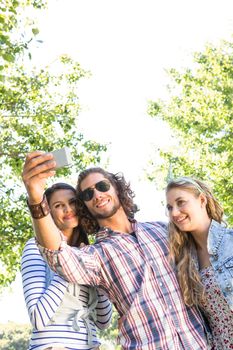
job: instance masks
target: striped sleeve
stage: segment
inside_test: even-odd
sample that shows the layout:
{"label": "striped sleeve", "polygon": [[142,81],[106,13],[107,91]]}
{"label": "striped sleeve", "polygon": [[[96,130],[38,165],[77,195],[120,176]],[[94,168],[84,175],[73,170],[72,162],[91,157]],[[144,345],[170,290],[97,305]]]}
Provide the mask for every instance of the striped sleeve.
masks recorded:
{"label": "striped sleeve", "polygon": [[96,307],[96,311],[97,319],[95,323],[98,328],[100,329],[104,329],[108,328],[111,323],[112,311],[112,305],[109,300],[105,295],[103,295],[101,291],[97,290],[98,296],[98,302]]}
{"label": "striped sleeve", "polygon": [[53,316],[61,303],[63,297],[68,285],[68,282],[64,280],[56,274],[54,274],[49,284],[47,283],[46,274],[46,265],[36,245],[34,237],[26,243],[21,260],[21,272],[24,296],[27,309],[32,326],[37,330],[43,330],[44,327],[49,324]]}

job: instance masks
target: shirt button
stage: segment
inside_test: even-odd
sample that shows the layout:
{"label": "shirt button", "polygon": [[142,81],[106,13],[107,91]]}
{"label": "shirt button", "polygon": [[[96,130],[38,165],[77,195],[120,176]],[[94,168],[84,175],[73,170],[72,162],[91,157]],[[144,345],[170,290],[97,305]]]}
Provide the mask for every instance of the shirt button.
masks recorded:
{"label": "shirt button", "polygon": [[161,288],[163,285],[164,284],[160,282],[159,284]]}
{"label": "shirt button", "polygon": [[169,305],[169,309],[172,310],[172,305]]}
{"label": "shirt button", "polygon": [[181,329],[179,328],[177,328],[177,332],[180,333],[181,331]]}

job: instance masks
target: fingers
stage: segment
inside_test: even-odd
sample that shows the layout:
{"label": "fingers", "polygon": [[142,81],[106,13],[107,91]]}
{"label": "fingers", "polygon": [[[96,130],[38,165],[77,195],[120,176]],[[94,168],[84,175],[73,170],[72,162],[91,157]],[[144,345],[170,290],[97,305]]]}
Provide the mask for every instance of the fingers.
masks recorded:
{"label": "fingers", "polygon": [[37,151],[30,153],[26,156],[26,160],[24,166],[27,170],[30,170],[32,168],[37,166],[37,165],[47,161],[53,159],[53,155],[50,153],[46,153],[42,151]]}
{"label": "fingers", "polygon": [[56,163],[53,159],[53,155],[50,153],[46,153],[42,151],[36,151],[27,155],[23,170],[22,175],[24,182],[33,177],[37,175],[39,179],[46,178],[55,174],[54,167],[55,169]]}
{"label": "fingers", "polygon": [[36,151],[29,153],[26,157],[25,163],[23,168],[22,177],[25,187],[27,191],[29,203],[33,204],[40,203],[43,195],[46,182],[46,179],[50,177],[55,175],[55,169],[56,163],[53,159],[53,155],[51,153],[47,153],[42,151]]}
{"label": "fingers", "polygon": [[26,162],[31,159],[38,156],[46,153],[46,152],[38,150],[35,151],[27,154],[26,158]]}

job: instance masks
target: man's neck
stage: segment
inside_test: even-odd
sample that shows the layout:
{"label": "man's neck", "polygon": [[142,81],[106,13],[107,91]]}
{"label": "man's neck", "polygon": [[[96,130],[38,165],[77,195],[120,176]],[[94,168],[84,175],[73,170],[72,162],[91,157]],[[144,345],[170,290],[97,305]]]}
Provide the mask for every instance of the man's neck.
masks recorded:
{"label": "man's neck", "polygon": [[117,213],[112,216],[112,217],[104,219],[99,219],[98,222],[101,228],[102,227],[107,227],[115,231],[128,234],[132,232],[132,225],[128,218],[127,217],[122,207],[121,209],[117,211]]}

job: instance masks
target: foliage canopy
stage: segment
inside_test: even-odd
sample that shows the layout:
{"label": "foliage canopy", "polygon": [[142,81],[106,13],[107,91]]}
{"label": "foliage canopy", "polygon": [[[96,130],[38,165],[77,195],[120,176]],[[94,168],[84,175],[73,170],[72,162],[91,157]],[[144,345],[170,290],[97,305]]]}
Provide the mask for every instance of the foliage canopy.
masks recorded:
{"label": "foliage canopy", "polygon": [[[45,6],[45,2],[37,0],[8,0],[2,2],[0,6],[0,39],[2,43],[0,53],[0,210],[1,214],[0,229],[0,286],[7,285],[13,280],[19,268],[20,256],[25,243],[32,235],[32,226],[25,203],[25,192],[22,186],[21,174],[23,162],[27,153],[37,149],[49,151],[66,146],[70,147],[74,161],[72,168],[63,169],[57,172],[58,176],[68,175],[72,171],[76,173],[91,164],[99,163],[102,152],[106,150],[106,146],[89,140],[85,140],[82,134],[78,130],[78,117],[80,110],[80,104],[78,96],[78,84],[80,79],[88,76],[88,72],[84,71],[79,64],[70,57],[64,55],[53,62],[50,66],[33,68],[31,61],[30,48],[29,44],[38,32],[33,21],[29,21],[26,27],[22,25],[22,11],[24,7],[40,9]],[[23,35],[18,35],[19,29],[23,27],[24,31]]]}

